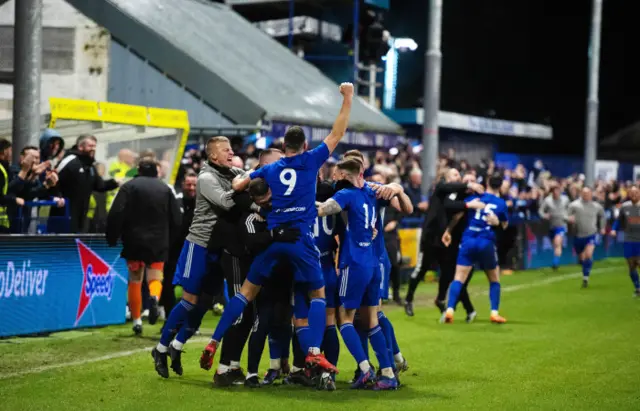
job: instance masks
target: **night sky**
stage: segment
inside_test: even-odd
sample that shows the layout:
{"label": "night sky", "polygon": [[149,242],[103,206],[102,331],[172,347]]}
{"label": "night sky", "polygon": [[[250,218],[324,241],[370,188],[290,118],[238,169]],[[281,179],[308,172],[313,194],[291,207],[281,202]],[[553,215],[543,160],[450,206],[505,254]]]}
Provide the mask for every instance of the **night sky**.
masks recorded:
{"label": "night sky", "polygon": [[[497,118],[551,124],[554,129],[554,142],[573,148],[574,153],[583,153],[588,72],[588,52],[592,1],[531,0],[445,0],[443,9],[442,48],[443,55],[441,105],[442,110],[487,116],[492,114]],[[639,104],[636,97],[640,94],[640,30],[637,17],[640,6],[637,1],[605,0],[603,10],[600,86],[600,112],[599,139],[603,138],[628,125],[640,120]],[[424,80],[424,58],[427,30],[428,0],[392,0],[390,12],[384,22],[394,37],[412,37],[419,45],[418,51],[400,56],[397,101],[397,108],[417,107],[422,96]]]}

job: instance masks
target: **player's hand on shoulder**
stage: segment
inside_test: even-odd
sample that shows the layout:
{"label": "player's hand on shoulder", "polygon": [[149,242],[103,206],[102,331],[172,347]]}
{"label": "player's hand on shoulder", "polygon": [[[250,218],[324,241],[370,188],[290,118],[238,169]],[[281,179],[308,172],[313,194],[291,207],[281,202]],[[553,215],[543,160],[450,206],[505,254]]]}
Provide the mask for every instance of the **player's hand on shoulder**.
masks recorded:
{"label": "player's hand on shoulder", "polygon": [[375,239],[376,238],[378,234],[378,229],[377,231],[376,227],[373,227],[373,234],[372,239]]}
{"label": "player's hand on shoulder", "polygon": [[467,203],[467,208],[470,209],[481,210],[485,208],[486,204],[478,199],[477,198],[472,200]]}
{"label": "player's hand on shoulder", "polygon": [[487,213],[486,219],[487,223],[492,226],[497,226],[501,223],[500,222],[498,218],[495,214],[491,213],[489,213],[488,215]]}
{"label": "player's hand on shoulder", "polygon": [[606,228],[605,230],[604,228],[600,230],[600,234],[603,236],[607,235],[606,234]]}
{"label": "player's hand on shoulder", "polygon": [[343,82],[345,83],[340,84],[339,89],[340,93],[345,97],[352,97],[354,94],[354,86],[352,83],[348,82]]}
{"label": "player's hand on shoulder", "polygon": [[483,185],[482,185],[478,183],[469,183],[468,186],[469,189],[479,194],[483,194],[485,190]]}
{"label": "player's hand on shoulder", "polygon": [[388,185],[377,185],[377,188],[374,188],[374,191],[376,191],[376,195],[378,199],[390,200],[397,194],[395,189],[392,186]]}
{"label": "player's hand on shoulder", "polygon": [[609,235],[614,238],[618,235],[617,234],[616,230],[611,230],[609,234]]}

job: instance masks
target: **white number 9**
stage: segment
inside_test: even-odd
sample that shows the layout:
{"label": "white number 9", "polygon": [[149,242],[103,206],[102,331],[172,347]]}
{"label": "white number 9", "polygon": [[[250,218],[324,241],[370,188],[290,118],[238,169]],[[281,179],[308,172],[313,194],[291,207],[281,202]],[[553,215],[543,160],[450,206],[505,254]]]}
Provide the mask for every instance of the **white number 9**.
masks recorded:
{"label": "white number 9", "polygon": [[297,174],[295,170],[290,168],[284,168],[280,174],[280,182],[288,187],[284,194],[286,196],[290,196],[293,191],[295,187],[297,180]]}

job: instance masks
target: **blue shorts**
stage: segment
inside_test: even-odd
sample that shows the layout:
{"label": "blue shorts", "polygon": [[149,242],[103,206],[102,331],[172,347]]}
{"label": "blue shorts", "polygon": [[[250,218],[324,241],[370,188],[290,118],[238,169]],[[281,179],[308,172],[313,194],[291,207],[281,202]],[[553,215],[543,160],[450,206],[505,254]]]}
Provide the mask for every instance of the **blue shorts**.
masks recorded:
{"label": "blue shorts", "polygon": [[640,242],[624,242],[623,245],[624,258],[627,258],[640,257]]}
{"label": "blue shorts", "polygon": [[381,275],[380,290],[380,294],[379,298],[383,300],[389,300],[389,285],[390,279],[391,263],[388,254],[385,252],[381,258],[379,264],[379,268]]}
{"label": "blue shorts", "polygon": [[209,252],[206,248],[189,241],[185,239],[177,264],[173,280],[173,285],[180,285],[187,293],[198,295],[202,290],[203,281],[211,272],[216,263],[219,259],[219,255],[214,253]]}
{"label": "blue shorts", "polygon": [[255,258],[250,268],[247,278],[251,283],[258,285],[262,285],[266,279],[271,276],[273,267],[280,261],[286,261],[292,264],[295,273],[293,281],[297,284],[306,284],[307,291],[317,290],[324,286],[324,279],[320,264],[320,254],[316,246],[312,233],[304,233],[296,243],[292,243],[274,242],[265,250]]}
{"label": "blue shorts", "polygon": [[490,270],[495,269],[498,265],[498,259],[494,241],[484,238],[476,238],[470,237],[463,240],[460,246],[457,261],[457,265],[466,266],[473,266],[477,264],[482,270]]}
{"label": "blue shorts", "polygon": [[379,266],[365,266],[357,264],[352,264],[340,269],[340,274],[338,278],[340,303],[346,309],[356,309],[365,306],[371,307],[379,305],[381,275]]}
{"label": "blue shorts", "polygon": [[329,308],[337,308],[339,305],[338,291],[337,288],[338,282],[338,278],[335,266],[331,263],[332,264],[326,263],[322,265],[322,269],[324,280],[325,285],[326,307]]}
{"label": "blue shorts", "polygon": [[595,245],[596,235],[593,235],[585,237],[579,238],[581,237],[576,237],[574,240],[574,249],[577,254],[581,254],[588,245]]}
{"label": "blue shorts", "polygon": [[567,231],[566,227],[552,227],[549,231],[548,237],[552,242],[557,235],[561,235],[563,237],[566,235]]}

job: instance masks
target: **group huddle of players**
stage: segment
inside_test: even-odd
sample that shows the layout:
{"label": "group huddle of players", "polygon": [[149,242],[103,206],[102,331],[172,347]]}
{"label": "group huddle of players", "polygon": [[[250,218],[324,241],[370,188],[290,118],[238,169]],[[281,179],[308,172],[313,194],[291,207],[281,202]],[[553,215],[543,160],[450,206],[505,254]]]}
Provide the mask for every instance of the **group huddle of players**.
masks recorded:
{"label": "group huddle of players", "polygon": [[[269,335],[271,367],[261,384],[257,377],[257,363],[250,353],[245,386],[254,387],[271,383],[289,371],[286,381],[315,386],[319,389],[334,390],[339,348],[336,325],[358,368],[350,386],[355,389],[393,390],[399,387],[398,375],[407,369],[407,363],[400,351],[392,325],[381,309],[381,299],[387,299],[390,261],[383,240],[385,206],[409,214],[414,207],[400,185],[365,182],[363,155],[355,150],[346,153],[338,164],[331,183],[319,183],[318,173],[346,132],[353,95],[353,85],[345,83],[340,86],[343,103],[330,135],[315,149],[307,151],[306,137],[300,127],[290,127],[284,137],[284,153],[271,152],[270,161],[262,161],[259,168],[247,174],[236,173],[212,163],[209,172],[201,173],[198,183],[198,200],[190,235],[185,242],[173,283],[184,287],[183,297],[169,315],[160,342],[152,352],[156,371],[167,379],[169,366],[178,375],[182,374],[181,354],[183,346],[200,324],[202,313],[198,297],[210,292],[211,273],[205,268],[221,256],[198,239],[198,228],[208,222],[216,225],[215,209],[236,194],[248,191],[255,207],[251,220],[266,221],[265,226],[269,239],[255,256],[242,285],[230,301],[200,359],[201,369],[210,370],[215,353],[226,334],[241,318],[249,303],[258,300],[258,322],[271,321],[260,314],[265,308],[293,304],[292,311],[280,310],[279,321],[294,325],[294,363],[290,368],[287,361],[291,334],[266,331]],[[503,182],[495,176],[490,180],[488,192],[468,198],[469,224],[464,233],[456,279],[451,287],[447,317],[451,322],[460,289],[459,284],[477,262],[486,270],[491,282],[492,322],[505,322],[498,312],[500,290],[498,281],[494,226],[506,224],[506,203],[493,193]],[[223,154],[228,140],[212,140],[211,149]],[[369,342],[378,361],[378,373],[368,359]],[[263,294],[280,297],[272,300],[261,298]],[[215,190],[207,191],[204,184],[215,186]]]}
{"label": "group huddle of players", "polygon": [[[399,387],[398,375],[408,367],[400,351],[392,325],[381,309],[381,300],[388,298],[389,260],[383,238],[384,207],[392,207],[403,213],[412,213],[412,204],[400,185],[365,182],[363,155],[356,151],[347,152],[337,166],[331,183],[319,183],[318,173],[346,132],[354,89],[351,83],[343,83],[339,88],[344,101],[330,134],[317,148],[307,151],[306,137],[300,127],[289,127],[284,138],[284,153],[271,150],[269,160],[262,161],[259,168],[247,174],[213,162],[200,174],[194,221],[182,251],[173,283],[183,287],[183,297],[168,317],[160,342],[152,352],[156,371],[164,378],[169,377],[169,366],[177,375],[182,375],[181,355],[183,346],[199,326],[203,315],[202,297],[213,292],[210,288],[216,277],[207,267],[221,258],[221,253],[207,246],[208,235],[201,235],[205,226],[217,224],[219,209],[229,209],[235,204],[232,200],[237,193],[250,193],[253,209],[245,221],[251,234],[260,229],[267,239],[255,253],[245,278],[230,301],[200,359],[201,369],[210,370],[219,346],[253,301],[258,305],[258,321],[251,337],[248,372],[244,384],[249,387],[267,385],[286,375],[285,382],[314,386],[319,389],[334,390],[339,350],[338,329],[358,368],[350,386],[355,389],[393,390]],[[507,322],[499,313],[500,295],[499,269],[496,251],[496,231],[507,227],[507,205],[499,196],[503,176],[493,175],[488,180],[486,190],[473,185],[475,193],[463,201],[466,225],[460,243],[454,280],[449,289],[448,305],[443,317],[443,322],[452,322],[455,308],[466,280],[474,266],[484,269],[490,282],[491,322]],[[206,145],[211,160],[232,153],[227,139],[216,139]],[[269,338],[271,365],[262,383],[258,379],[257,370],[267,334]],[[451,244],[451,230],[460,217],[454,219],[442,237],[445,247]],[[370,342],[378,362],[377,374],[368,357]],[[288,356],[291,339],[293,343],[294,364],[289,367]],[[296,333],[290,333],[292,323]],[[251,346],[258,347],[256,355]]]}

